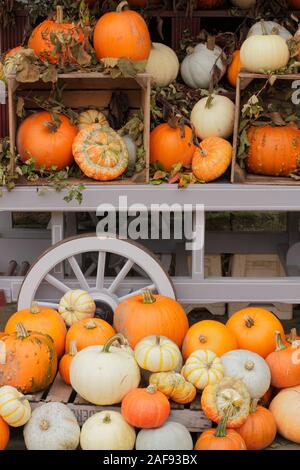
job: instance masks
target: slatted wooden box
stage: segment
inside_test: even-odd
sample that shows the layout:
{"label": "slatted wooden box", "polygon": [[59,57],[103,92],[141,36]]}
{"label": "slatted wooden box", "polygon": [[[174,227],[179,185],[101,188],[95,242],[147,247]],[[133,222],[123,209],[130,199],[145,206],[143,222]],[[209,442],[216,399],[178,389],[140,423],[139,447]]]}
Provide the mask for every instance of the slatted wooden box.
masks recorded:
{"label": "slatted wooden box", "polygon": [[290,81],[290,87],[295,86],[292,91],[297,91],[297,87],[299,88],[300,83],[295,83],[300,80],[300,75],[294,74],[285,75],[281,74],[276,75],[256,74],[243,71],[239,75],[237,82],[236,93],[236,105],[234,129],[233,142],[233,155],[231,171],[231,182],[234,183],[274,185],[299,185],[300,182],[290,177],[276,177],[256,175],[248,173],[246,169],[241,167],[238,157],[240,132],[241,110],[243,105],[242,94],[254,80],[261,80],[261,88],[269,79],[275,88],[280,80]]}
{"label": "slatted wooden box", "polygon": [[[149,153],[150,131],[150,108],[151,76],[145,73],[139,74],[133,78],[126,78],[124,77],[114,78],[98,72],[73,72],[58,75],[58,79],[64,83],[62,95],[62,99],[65,106],[79,111],[87,109],[91,107],[101,110],[107,115],[109,105],[113,92],[118,91],[124,92],[128,96],[129,109],[129,113],[140,110],[142,110],[144,119],[143,142],[145,150],[145,169],[129,178],[123,176],[116,180],[111,182],[100,182],[86,178],[83,179],[84,184],[128,184],[147,183],[149,180],[149,161],[150,157]],[[23,97],[25,105],[25,110],[37,111],[41,108],[34,98],[48,98],[52,86],[41,81],[33,83],[19,83],[16,79],[14,75],[9,75],[8,80],[9,134],[11,144],[12,164],[12,168],[15,163],[15,149],[17,130],[19,123],[16,113],[16,106],[18,97]],[[42,177],[33,184],[43,184]],[[70,185],[79,182],[70,178]]]}

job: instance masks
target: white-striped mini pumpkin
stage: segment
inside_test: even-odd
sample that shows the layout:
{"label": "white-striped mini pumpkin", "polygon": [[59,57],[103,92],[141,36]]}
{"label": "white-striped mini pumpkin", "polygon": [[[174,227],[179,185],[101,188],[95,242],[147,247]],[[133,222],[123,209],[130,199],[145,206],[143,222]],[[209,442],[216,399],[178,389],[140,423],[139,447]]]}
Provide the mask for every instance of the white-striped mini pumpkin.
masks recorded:
{"label": "white-striped mini pumpkin", "polygon": [[81,170],[87,177],[102,181],[109,181],[114,180],[123,174],[127,167],[129,158],[126,144],[122,137],[110,128],[95,124],[87,127],[81,130],[74,139],[72,148],[75,161]]}
{"label": "white-striped mini pumpkin", "polygon": [[101,112],[97,110],[91,109],[84,111],[79,114],[78,123],[78,129],[81,130],[91,125],[95,124],[99,124],[102,126],[109,127],[109,124],[105,115]]}
{"label": "white-striped mini pumpkin", "polygon": [[190,355],[185,364],[181,372],[185,379],[194,385],[197,389],[202,390],[208,385],[212,385],[219,382],[223,378],[224,374],[224,368],[220,358],[217,357],[215,353],[209,350],[202,350],[200,349],[195,351]]}
{"label": "white-striped mini pumpkin", "polygon": [[77,289],[75,290],[70,290],[62,297],[60,301],[58,310],[65,322],[67,326],[71,326],[78,321],[86,318],[93,317],[95,313],[96,309],[96,305],[92,297],[84,290]]}
{"label": "white-striped mini pumpkin", "polygon": [[6,423],[13,427],[18,427],[22,426],[27,423],[31,416],[31,409],[30,404],[27,398],[20,392],[14,387],[10,386],[2,386],[0,389],[0,415]]}
{"label": "white-striped mini pumpkin", "polygon": [[181,359],[181,352],[176,344],[165,336],[147,336],[140,341],[136,346],[134,350],[135,358],[141,368],[153,372],[162,372],[171,371],[175,369]]}

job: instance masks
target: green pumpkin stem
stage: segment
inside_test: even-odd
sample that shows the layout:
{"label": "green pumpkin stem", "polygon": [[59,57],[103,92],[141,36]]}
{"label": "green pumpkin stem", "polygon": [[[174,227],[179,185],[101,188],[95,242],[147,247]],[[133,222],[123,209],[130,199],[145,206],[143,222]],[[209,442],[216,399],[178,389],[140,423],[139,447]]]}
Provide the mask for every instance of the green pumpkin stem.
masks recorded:
{"label": "green pumpkin stem", "polygon": [[40,313],[40,309],[38,303],[34,301],[34,303],[33,301],[30,309],[30,313],[35,314],[36,314]]}
{"label": "green pumpkin stem", "polygon": [[109,413],[106,413],[103,419],[103,423],[108,424],[111,422],[111,418]]}
{"label": "green pumpkin stem", "polygon": [[259,401],[259,399],[252,399],[250,405],[249,413],[252,414],[256,412],[258,403]]}
{"label": "green pumpkin stem", "polygon": [[63,22],[63,7],[60,5],[59,4],[56,8],[56,23],[58,24],[62,24]]}
{"label": "green pumpkin stem", "polygon": [[142,293],[143,297],[142,302],[144,304],[152,304],[156,302],[156,300],[152,293],[149,289],[145,288],[147,289],[143,289]]}
{"label": "green pumpkin stem", "polygon": [[226,437],[227,433],[226,428],[229,417],[232,411],[232,406],[229,406],[224,413],[223,417],[221,419],[220,423],[219,423],[215,433],[215,437],[220,438]]}
{"label": "green pumpkin stem", "polygon": [[110,349],[110,348],[115,341],[118,341],[120,345],[125,346],[127,343],[126,339],[123,334],[119,333],[112,337],[105,343],[101,352],[108,353]]}
{"label": "green pumpkin stem", "polygon": [[16,324],[16,333],[17,339],[24,339],[28,337],[29,335],[29,334],[25,327],[23,323],[20,322]]}
{"label": "green pumpkin stem", "polygon": [[284,344],[281,337],[281,333],[278,331],[275,332],[276,344],[276,350],[274,351],[278,352],[282,350],[288,349],[287,348]]}

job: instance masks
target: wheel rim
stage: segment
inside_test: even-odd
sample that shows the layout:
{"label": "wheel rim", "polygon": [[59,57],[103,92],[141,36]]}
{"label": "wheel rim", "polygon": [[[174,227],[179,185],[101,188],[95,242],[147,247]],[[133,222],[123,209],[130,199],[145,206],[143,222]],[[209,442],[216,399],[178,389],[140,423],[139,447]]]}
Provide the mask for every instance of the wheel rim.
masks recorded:
{"label": "wheel rim", "polygon": [[[47,284],[51,287],[56,289],[60,295],[57,300],[49,302],[41,300],[41,304],[50,305],[57,308],[59,300],[70,288],[68,284],[69,279],[57,277],[53,274],[54,268],[61,263],[68,263],[74,275],[74,279],[79,288],[89,292],[95,301],[103,302],[108,305],[114,310],[119,303],[124,299],[140,293],[142,288],[147,288],[169,297],[175,298],[174,288],[168,275],[161,264],[151,253],[138,243],[122,239],[106,234],[96,236],[88,234],[82,236],[78,236],[67,239],[53,246],[48,250],[32,265],[23,282],[19,295],[18,310],[29,308],[32,302],[39,299],[36,295],[40,287]],[[81,254],[98,252],[98,259],[95,278],[90,282],[76,258]],[[139,288],[121,296],[118,291],[131,270],[142,270],[148,277],[139,281]],[[118,255],[123,257],[125,261],[115,278],[107,280],[105,273],[105,265],[108,254]],[[92,270],[88,267],[87,272]]]}

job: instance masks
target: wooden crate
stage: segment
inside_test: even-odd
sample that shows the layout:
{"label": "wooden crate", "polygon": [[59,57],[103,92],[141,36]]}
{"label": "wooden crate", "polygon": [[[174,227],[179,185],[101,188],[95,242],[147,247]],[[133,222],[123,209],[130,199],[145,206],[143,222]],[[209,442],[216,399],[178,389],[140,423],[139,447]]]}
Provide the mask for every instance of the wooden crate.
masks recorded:
{"label": "wooden crate", "polygon": [[[258,278],[269,277],[285,277],[286,275],[278,255],[276,254],[236,254],[232,256],[231,265],[231,277],[254,277]],[[280,303],[264,304],[257,304],[230,302],[232,303],[228,303],[228,312],[229,318],[237,311],[252,305],[260,306],[269,310],[278,316],[282,320],[288,320],[293,318],[293,305]]]}
{"label": "wooden crate", "polygon": [[[36,394],[32,396],[30,403],[33,409],[45,403],[52,402],[60,402],[66,404],[75,414],[79,424],[82,425],[91,416],[97,412],[105,410],[111,410],[120,411],[120,406],[116,405],[112,406],[98,406],[90,404],[83,399],[69,386],[65,384],[58,373],[53,383],[47,391]],[[200,432],[211,427],[211,422],[204,414],[200,407],[200,397],[197,395],[193,402],[189,405],[181,405],[171,402],[171,408],[170,419],[185,425],[190,432]]]}
{"label": "wooden crate", "polygon": [[[246,169],[241,167],[238,161],[239,135],[240,120],[241,114],[241,102],[242,104],[241,96],[242,92],[255,80],[261,80],[266,82],[271,76],[264,74],[255,74],[242,71],[239,75],[237,82],[236,93],[236,105],[234,129],[233,140],[233,155],[231,171],[231,182],[234,183],[274,185],[299,185],[300,182],[290,177],[275,177],[249,174]],[[290,74],[286,75],[281,74],[272,76],[272,80],[276,78],[275,85],[276,85],[277,80],[284,80],[292,82],[298,80],[300,76],[296,74]]]}
{"label": "wooden crate", "polygon": [[[114,79],[104,74],[96,72],[73,72],[58,75],[59,80],[63,80],[65,85],[62,94],[63,101],[66,106],[78,110],[83,110],[91,107],[95,107],[107,113],[109,102],[114,91],[121,91],[127,94],[131,113],[142,109],[144,117],[144,131],[143,136],[145,152],[145,167],[143,171],[128,179],[124,176],[112,182],[100,182],[86,178],[83,180],[84,184],[118,184],[147,183],[149,180],[149,165],[150,157],[149,153],[150,135],[150,108],[151,76],[145,73],[139,74],[133,78],[128,78],[122,77]],[[34,97],[45,98],[49,97],[50,85],[40,81],[33,83],[18,83],[14,75],[9,75],[8,80],[9,133],[11,146],[12,162],[12,168],[15,161],[15,151],[16,135],[18,124],[18,120],[16,114],[16,109],[17,97],[23,97],[26,109],[36,111],[41,109],[34,99]],[[78,183],[78,180],[70,178],[70,184]],[[43,180],[40,179],[33,184],[43,185]]]}

